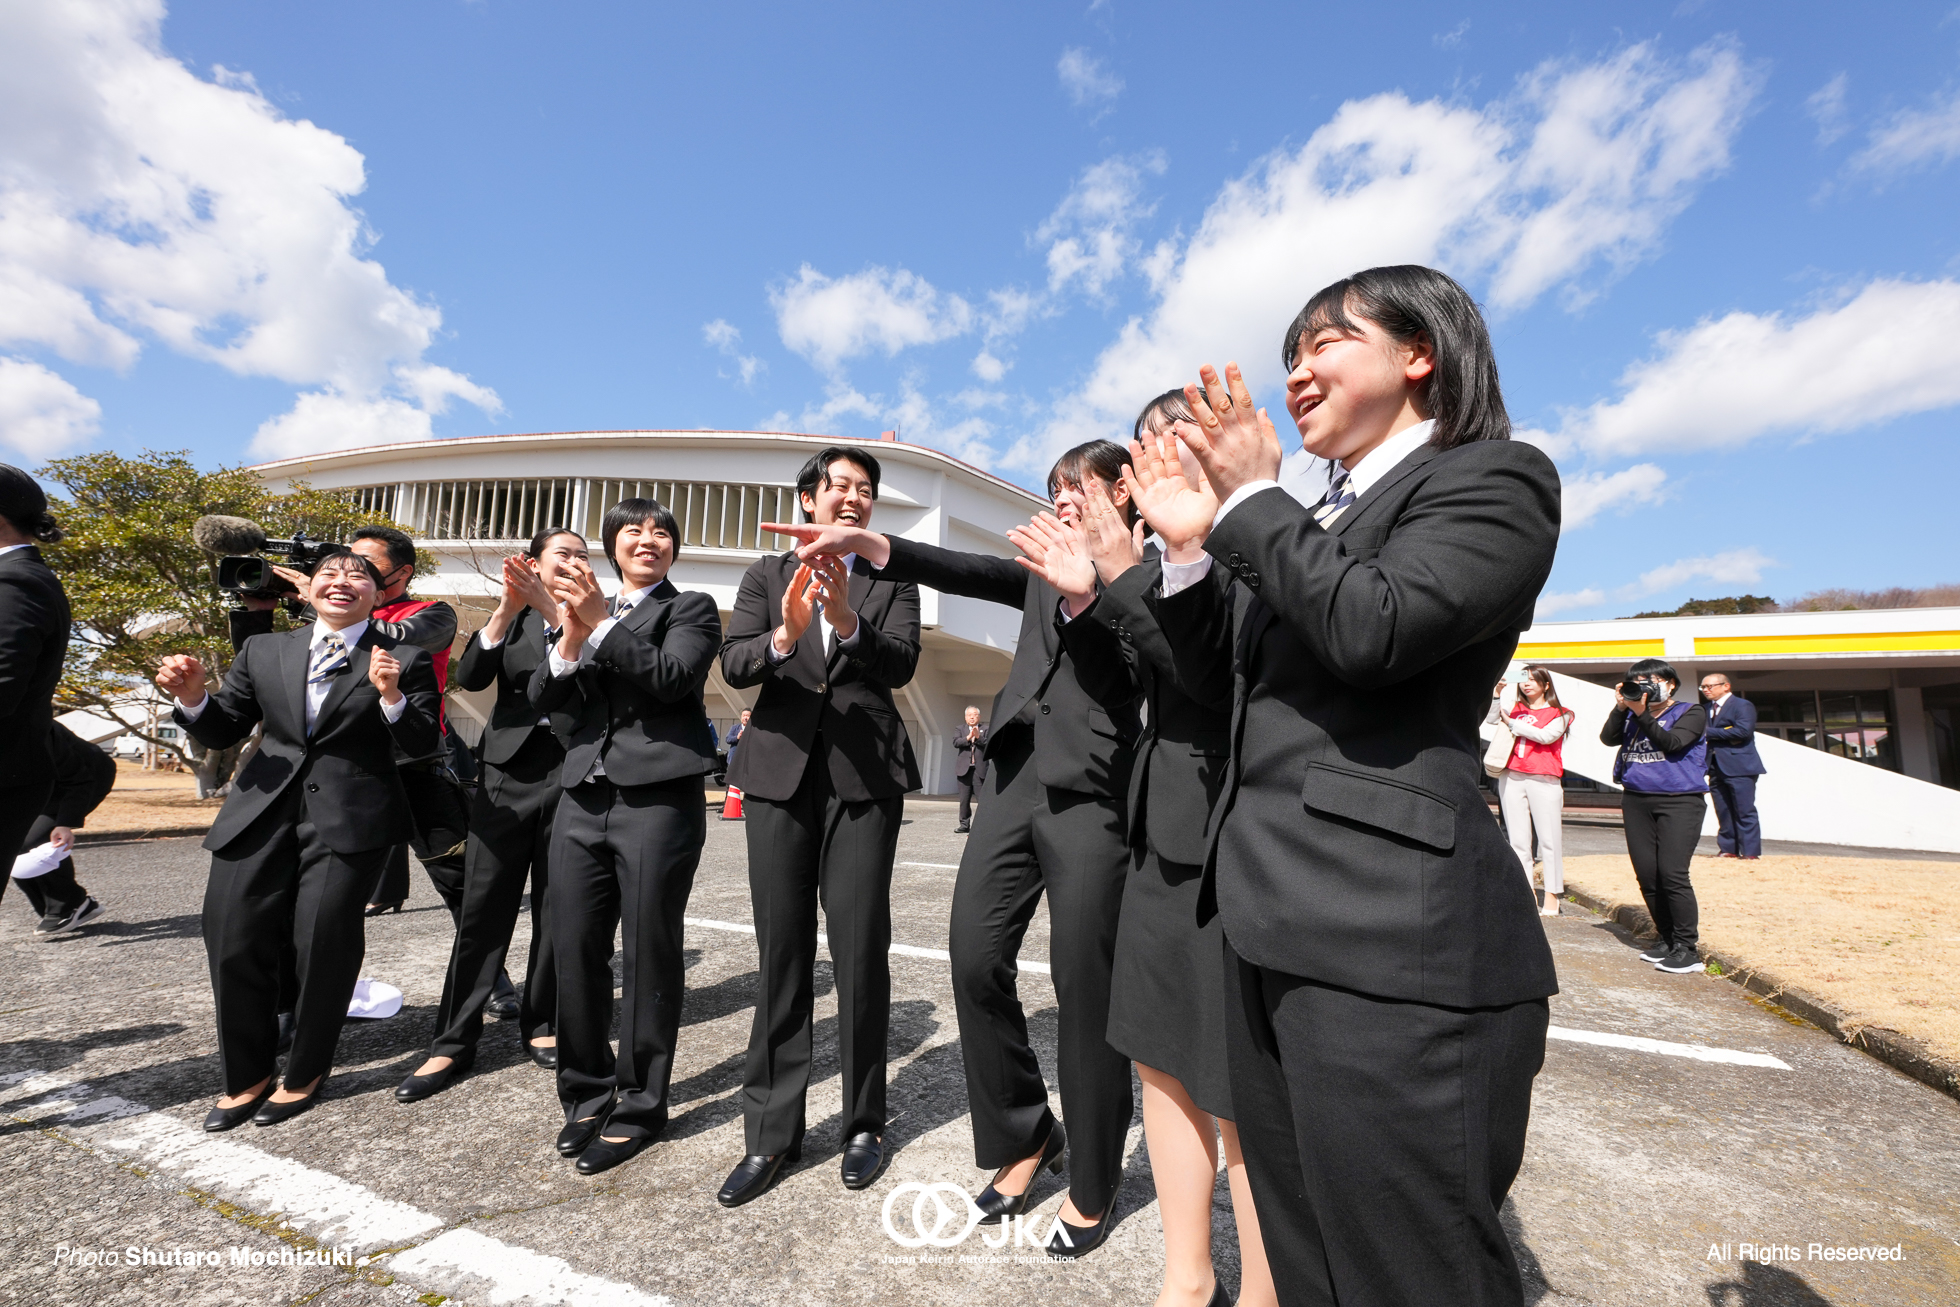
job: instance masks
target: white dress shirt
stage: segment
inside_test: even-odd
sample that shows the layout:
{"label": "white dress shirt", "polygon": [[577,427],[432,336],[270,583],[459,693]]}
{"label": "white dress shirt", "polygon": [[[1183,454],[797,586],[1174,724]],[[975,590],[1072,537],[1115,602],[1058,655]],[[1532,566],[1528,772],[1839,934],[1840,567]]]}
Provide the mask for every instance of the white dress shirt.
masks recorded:
{"label": "white dress shirt", "polygon": [[4,556],[5,554],[16,550],[30,547],[32,542],[12,545],[0,546],[0,556]]}
{"label": "white dress shirt", "polygon": [[[308,737],[313,733],[320,710],[333,685],[331,677],[316,681],[309,679],[305,686],[304,722]],[[322,620],[316,620],[309,643],[304,675],[310,673],[313,656],[334,630]],[[354,649],[370,624],[367,618],[341,629],[338,633],[351,660]],[[392,705],[384,701],[381,706],[385,719],[391,723],[399,721],[408,703],[405,695],[400,695]],[[208,705],[210,698],[207,694],[194,705],[178,704],[185,718],[194,721]]]}
{"label": "white dress shirt", "polygon": [[[1349,475],[1349,488],[1358,499],[1430,438],[1435,426],[1434,419],[1421,422],[1392,435],[1351,466],[1343,462],[1342,467]],[[1169,597],[1208,575],[1213,560],[1208,554],[1196,562],[1185,564],[1164,563],[1163,568],[1163,596]],[[1266,490],[1283,487],[1280,480],[1264,479],[1243,484],[1223,502],[1214,518],[1213,531],[1237,507],[1251,497]],[[1320,520],[1322,526],[1332,525],[1347,509],[1341,509]],[[1307,502],[1297,489],[1298,481],[1288,491],[1303,503]]]}
{"label": "white dress shirt", "polygon": [[[839,648],[847,650],[855,647],[862,629],[861,621],[849,638],[839,641],[836,637],[834,626],[826,631],[825,662]],[[765,657],[772,666],[779,666],[793,656],[797,646],[793,642],[788,652],[779,654],[775,649],[773,629],[770,640],[765,646]],[[841,556],[846,576],[850,575],[857,557],[854,552]],[[817,602],[812,619],[813,624],[822,620],[822,604]]]}

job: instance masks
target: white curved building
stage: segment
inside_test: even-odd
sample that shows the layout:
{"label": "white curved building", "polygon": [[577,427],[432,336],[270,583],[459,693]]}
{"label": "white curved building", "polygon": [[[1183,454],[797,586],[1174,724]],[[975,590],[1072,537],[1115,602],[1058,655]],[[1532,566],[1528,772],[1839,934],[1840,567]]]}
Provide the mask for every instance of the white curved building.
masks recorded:
{"label": "white curved building", "polygon": [[[415,594],[452,601],[462,616],[461,642],[494,608],[501,562],[544,526],[567,524],[591,538],[596,554],[602,512],[621,498],[642,494],[668,505],[682,525],[681,553],[671,577],[679,587],[712,594],[726,622],[745,569],[792,542],[757,530],[762,521],[797,521],[794,480],[812,453],[842,441],[822,436],[700,430],[550,433],[433,440],[339,451],[261,464],[254,469],[274,491],[301,481],[319,489],[347,489],[411,529],[441,560],[439,570],[417,578]],[[922,594],[923,652],[916,677],[895,694],[919,759],[926,793],[954,790],[952,734],[969,702],[986,709],[1005,679],[1016,644],[1021,614],[1001,606],[926,590]],[[866,444],[883,470],[873,527],[917,541],[1005,557],[1017,555],[1003,533],[1047,505],[1042,498],[933,449],[888,440]],[[727,686],[716,670],[707,690],[708,713],[722,731],[756,695]],[[489,714],[492,693],[452,695],[456,728],[472,741]],[[609,594],[618,581],[599,563]]]}

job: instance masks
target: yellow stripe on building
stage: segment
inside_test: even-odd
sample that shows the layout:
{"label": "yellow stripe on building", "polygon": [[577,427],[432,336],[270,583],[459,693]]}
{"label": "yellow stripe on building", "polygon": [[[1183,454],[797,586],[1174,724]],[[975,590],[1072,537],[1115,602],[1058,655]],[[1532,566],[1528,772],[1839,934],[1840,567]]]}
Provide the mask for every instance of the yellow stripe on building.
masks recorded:
{"label": "yellow stripe on building", "polygon": [[1663,639],[1519,644],[1515,657],[1522,661],[1586,660],[1616,660],[1663,656],[1665,644]]}
{"label": "yellow stripe on building", "polygon": [[1697,656],[1734,657],[1757,655],[1824,653],[1866,653],[1952,651],[1960,650],[1960,631],[1937,631],[1723,637],[1695,637],[1694,645]]}

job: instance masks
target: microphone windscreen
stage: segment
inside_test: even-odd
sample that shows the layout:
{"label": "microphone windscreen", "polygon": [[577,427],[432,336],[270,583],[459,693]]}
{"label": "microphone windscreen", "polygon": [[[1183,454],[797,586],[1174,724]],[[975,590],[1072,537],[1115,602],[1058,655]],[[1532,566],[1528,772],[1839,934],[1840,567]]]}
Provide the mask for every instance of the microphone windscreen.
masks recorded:
{"label": "microphone windscreen", "polygon": [[216,555],[250,554],[262,549],[268,539],[264,528],[252,520],[228,515],[207,515],[195,520],[192,531],[194,542],[206,552]]}

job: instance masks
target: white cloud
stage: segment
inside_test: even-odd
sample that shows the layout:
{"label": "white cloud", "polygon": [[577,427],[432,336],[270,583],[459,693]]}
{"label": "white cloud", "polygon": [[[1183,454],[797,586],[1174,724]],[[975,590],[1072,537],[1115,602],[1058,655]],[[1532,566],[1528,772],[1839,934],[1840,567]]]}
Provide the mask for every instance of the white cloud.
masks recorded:
{"label": "white cloud", "polygon": [[1630,366],[1621,378],[1622,396],[1567,415],[1553,442],[1607,456],[1738,445],[1771,433],[1828,433],[1856,429],[1908,414],[1960,405],[1960,282],[1872,281],[1846,302],[1802,317],[1738,312],[1658,337],[1658,355]]}
{"label": "white cloud", "polygon": [[997,383],[1003,378],[1011,365],[994,356],[989,350],[983,348],[970,364],[972,372],[982,380],[991,383]]}
{"label": "white cloud", "polygon": [[1710,556],[1680,559],[1641,574],[1637,582],[1623,588],[1617,593],[1621,599],[1644,597],[1661,593],[1692,581],[1706,581],[1719,585],[1751,586],[1760,582],[1763,568],[1774,565],[1774,561],[1754,548],[1744,548]]}
{"label": "white cloud", "polygon": [[1840,72],[1806,99],[1806,109],[1818,126],[1818,144],[1828,146],[1844,136],[1848,130],[1847,121],[1847,74]]}
{"label": "white cloud", "polygon": [[828,278],[805,263],[795,279],[771,290],[780,336],[787,347],[833,375],[844,361],[876,349],[890,356],[909,346],[932,343],[963,334],[973,326],[974,314],[968,303],[957,295],[945,295],[911,271],[874,267],[840,278]]}
{"label": "white cloud", "polygon": [[1168,165],[1161,150],[1133,158],[1115,156],[1087,168],[1055,210],[1036,231],[1035,240],[1048,243],[1049,293],[1057,295],[1075,283],[1089,296],[1101,296],[1140,251],[1140,241],[1131,233],[1134,226],[1154,213],[1155,205],[1143,203],[1142,192],[1147,177],[1163,175]]}
{"label": "white cloud", "polygon": [[1064,50],[1057,64],[1058,78],[1076,106],[1113,102],[1124,88],[1124,80],[1104,68],[1101,61],[1083,49],[1072,47]]}
{"label": "white cloud", "polygon": [[1697,184],[1727,166],[1731,142],[1755,93],[1756,79],[1730,44],[1715,42],[1676,65],[1643,44],[1593,66],[1547,65],[1523,80],[1514,97],[1479,108],[1386,94],[1347,103],[1300,148],[1276,153],[1224,187],[1183,249],[1146,259],[1158,297],[1148,313],[1131,319],[1045,426],[1020,440],[1005,461],[1014,468],[1042,469],[1060,448],[1128,426],[1138,404],[1210,362],[1237,359],[1260,390],[1278,382],[1279,332],[1313,291],[1361,267],[1414,261],[1443,267],[1462,277],[1488,276],[1497,307],[1518,308],[1554,286],[1603,281],[1652,249],[1668,221],[1689,202]]}
{"label": "white cloud", "polygon": [[751,386],[756,376],[766,368],[766,362],[757,356],[742,354],[740,350],[741,336],[740,330],[721,318],[703,325],[704,340],[722,354],[734,361],[737,367],[739,383],[746,388]]}
{"label": "white cloud", "polygon": [[1560,593],[1542,593],[1535,607],[1534,621],[1546,621],[1559,613],[1575,609],[1592,607],[1604,602],[1606,598],[1605,592],[1596,588],[1588,588],[1576,592]]}
{"label": "white cloud", "polygon": [[382,399],[435,413],[452,396],[495,409],[494,393],[445,370],[437,377],[421,362],[442,323],[439,311],[394,285],[368,253],[373,237],[349,201],[365,187],[364,158],[342,138],[311,123],[284,118],[247,75],[221,70],[203,81],[162,48],[162,0],[122,0],[115,4],[43,3],[0,7],[0,342],[36,345],[72,362],[128,367],[149,341],[240,374],[318,388],[300,401],[309,412]]}
{"label": "white cloud", "polygon": [[1873,129],[1867,144],[1853,160],[1855,166],[1873,171],[1894,172],[1921,165],[1946,163],[1960,155],[1960,90],[1922,109],[1901,111]]}
{"label": "white cloud", "polygon": [[26,461],[39,461],[59,455],[93,435],[99,424],[100,404],[82,394],[65,379],[35,362],[0,356],[0,444]]}
{"label": "white cloud", "polygon": [[1450,31],[1437,33],[1432,36],[1432,44],[1438,48],[1447,49],[1458,47],[1471,28],[1471,20],[1466,18]]}
{"label": "white cloud", "polygon": [[1667,473],[1656,464],[1644,463],[1610,474],[1596,472],[1562,478],[1562,531],[1582,527],[1609,509],[1623,511],[1639,505],[1659,503],[1662,499]]}
{"label": "white cloud", "polygon": [[[918,389],[914,378],[908,377],[901,381],[901,394],[894,400],[882,395],[867,395],[843,382],[832,382],[824,402],[808,406],[798,415],[781,409],[763,420],[759,429],[830,435],[840,418],[855,417],[875,420],[885,430],[897,429],[903,441],[934,447],[979,467],[991,467],[995,461],[991,443],[995,432],[992,423],[976,414],[948,424],[940,419],[931,401]],[[1005,402],[1004,395],[967,389],[953,398],[970,412]]]}
{"label": "white cloud", "polygon": [[267,459],[299,456],[317,452],[430,439],[433,435],[430,411],[399,398],[341,394],[331,391],[311,391],[300,394],[292,410],[260,424],[250,444],[254,453]]}

